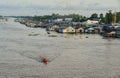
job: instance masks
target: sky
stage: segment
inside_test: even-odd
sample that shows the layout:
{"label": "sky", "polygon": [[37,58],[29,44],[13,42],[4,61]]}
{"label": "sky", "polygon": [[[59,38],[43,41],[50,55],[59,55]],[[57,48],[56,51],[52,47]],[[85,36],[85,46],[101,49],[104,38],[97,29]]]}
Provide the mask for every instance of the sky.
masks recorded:
{"label": "sky", "polygon": [[101,13],[105,13],[109,11],[107,10],[112,10],[113,12],[120,11],[120,0],[0,0],[0,15],[9,16],[26,16],[43,15],[49,15],[53,13],[58,13],[62,15],[67,14],[71,14],[73,13],[82,15],[86,16],[90,16],[92,13],[96,13],[100,14]]}

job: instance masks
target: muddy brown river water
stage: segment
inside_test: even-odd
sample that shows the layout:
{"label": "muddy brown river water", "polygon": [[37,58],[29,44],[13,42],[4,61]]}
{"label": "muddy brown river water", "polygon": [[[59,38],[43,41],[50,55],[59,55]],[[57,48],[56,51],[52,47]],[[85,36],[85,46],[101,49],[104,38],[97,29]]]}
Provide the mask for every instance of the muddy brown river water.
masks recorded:
{"label": "muddy brown river water", "polygon": [[[90,35],[86,34],[78,34],[74,35],[66,34],[60,34],[53,32],[51,32],[52,35],[56,35],[56,37],[50,37],[45,30],[46,29],[36,28],[28,28],[23,25],[14,22],[13,19],[9,19],[9,21],[5,22],[0,22],[0,78],[120,78],[120,39],[103,39],[103,37],[99,35],[95,34]],[[42,62],[42,58],[45,58],[44,57],[49,59],[50,62],[46,65]],[[88,38],[85,37],[88,36]]]}

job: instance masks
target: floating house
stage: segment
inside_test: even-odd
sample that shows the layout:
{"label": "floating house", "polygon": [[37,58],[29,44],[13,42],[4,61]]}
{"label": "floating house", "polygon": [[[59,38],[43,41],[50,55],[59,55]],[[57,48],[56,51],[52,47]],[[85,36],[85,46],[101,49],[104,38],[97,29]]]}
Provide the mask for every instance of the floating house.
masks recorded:
{"label": "floating house", "polygon": [[55,32],[62,33],[64,32],[62,31],[66,28],[63,27],[61,27],[55,30],[57,31]]}
{"label": "floating house", "polygon": [[120,38],[120,26],[117,26],[115,29],[116,33],[115,37],[116,35],[116,38]]}
{"label": "floating house", "polygon": [[34,23],[28,22],[27,21],[25,25],[28,27],[35,27],[36,24]]}
{"label": "floating house", "polygon": [[70,26],[70,27],[65,28],[64,30],[63,28],[63,33],[71,33],[71,34],[75,33],[75,29],[74,28]]}
{"label": "floating house", "polygon": [[79,28],[75,28],[76,33],[84,33],[84,28],[80,27]]}
{"label": "floating house", "polygon": [[54,31],[60,27],[58,25],[54,25],[50,27],[49,28],[50,31]]}

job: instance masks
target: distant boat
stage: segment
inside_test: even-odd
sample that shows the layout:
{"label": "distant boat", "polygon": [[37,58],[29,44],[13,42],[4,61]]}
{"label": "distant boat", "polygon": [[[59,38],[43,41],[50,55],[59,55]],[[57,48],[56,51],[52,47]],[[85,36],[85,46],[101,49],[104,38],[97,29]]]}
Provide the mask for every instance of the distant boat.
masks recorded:
{"label": "distant boat", "polygon": [[47,34],[50,34],[49,30],[48,32],[47,30]]}

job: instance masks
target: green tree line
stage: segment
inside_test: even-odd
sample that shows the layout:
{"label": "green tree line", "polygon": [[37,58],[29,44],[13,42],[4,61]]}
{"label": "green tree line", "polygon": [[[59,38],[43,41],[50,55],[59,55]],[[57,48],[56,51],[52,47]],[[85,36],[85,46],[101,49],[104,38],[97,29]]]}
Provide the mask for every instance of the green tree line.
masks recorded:
{"label": "green tree line", "polygon": [[105,15],[105,16],[101,13],[99,16],[97,13],[93,13],[89,19],[94,20],[95,19],[99,19],[100,23],[110,24],[113,23],[120,23],[120,12],[112,12],[112,10],[109,10]]}
{"label": "green tree line", "polygon": [[82,22],[87,20],[88,18],[84,16],[77,14],[73,14],[65,15],[61,15],[53,13],[52,15],[48,15],[40,16],[36,16],[32,17],[33,20],[40,21],[47,19],[53,20],[59,18],[64,18],[62,19],[67,18],[73,18],[73,20],[71,21],[78,22]]}
{"label": "green tree line", "polygon": [[26,16],[23,17],[26,18],[37,21],[45,21],[46,19],[49,20],[53,20],[59,18],[63,18],[61,19],[68,18],[73,18],[73,20],[71,21],[78,22],[83,22],[88,20],[88,19],[92,20],[96,20],[100,22],[101,23],[109,24],[114,23],[120,23],[120,12],[112,12],[112,10],[110,10],[106,13],[105,14],[101,13],[101,14],[94,13],[90,15],[92,16],[88,17],[77,14],[62,15],[56,14],[54,13],[50,15],[38,16],[31,16],[33,17],[29,16],[24,17]]}

